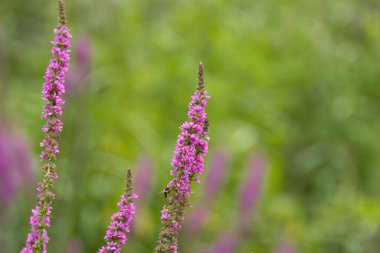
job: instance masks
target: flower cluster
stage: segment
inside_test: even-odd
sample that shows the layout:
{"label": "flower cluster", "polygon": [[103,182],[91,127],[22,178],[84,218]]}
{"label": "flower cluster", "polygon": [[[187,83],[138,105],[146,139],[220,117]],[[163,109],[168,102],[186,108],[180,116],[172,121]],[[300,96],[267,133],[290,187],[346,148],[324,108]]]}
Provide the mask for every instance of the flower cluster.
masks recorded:
{"label": "flower cluster", "polygon": [[50,226],[50,216],[52,209],[52,203],[55,198],[54,189],[54,183],[57,178],[56,167],[54,163],[58,150],[60,135],[62,128],[62,123],[59,118],[62,114],[62,106],[64,102],[61,96],[65,91],[64,84],[64,76],[68,69],[68,65],[70,48],[70,40],[71,36],[66,25],[66,19],[64,13],[62,0],[59,0],[59,6],[60,14],[58,27],[54,30],[55,38],[52,42],[53,46],[52,51],[53,56],[47,69],[45,76],[45,81],[42,94],[43,98],[46,102],[43,108],[42,119],[48,120],[41,130],[45,133],[45,138],[40,144],[43,149],[41,153],[41,159],[46,161],[46,165],[42,166],[43,176],[43,181],[39,183],[37,189],[38,193],[37,198],[37,205],[32,211],[32,215],[30,218],[31,231],[27,238],[26,245],[21,251],[22,253],[47,252],[46,246],[49,240],[47,230]]}
{"label": "flower cluster", "polygon": [[42,119],[48,119],[47,123],[43,126],[42,130],[45,134],[45,138],[40,144],[44,149],[41,154],[41,159],[45,160],[54,161],[58,152],[59,136],[63,128],[61,120],[57,118],[62,115],[62,106],[65,102],[61,97],[65,90],[64,81],[65,83],[65,74],[68,69],[68,62],[70,59],[69,55],[70,49],[70,40],[71,36],[68,29],[64,24],[54,30],[56,37],[52,42],[53,46],[52,51],[53,57],[50,61],[50,63],[46,71],[42,94],[43,98],[46,102],[43,108]]}
{"label": "flower cluster", "polygon": [[133,200],[137,198],[137,195],[133,193],[132,181],[131,177],[131,172],[132,171],[128,170],[126,182],[126,189],[124,195],[121,196],[121,200],[117,205],[119,209],[116,213],[112,215],[110,224],[104,238],[107,244],[107,245],[102,247],[97,253],[121,253],[121,245],[125,244],[127,239],[125,234],[130,232],[130,225],[133,219],[133,216],[135,212],[135,208]]}
{"label": "flower cluster", "polygon": [[25,247],[21,251],[21,253],[28,253],[41,252],[46,253],[47,251],[46,247],[49,240],[47,233],[47,228],[50,227],[50,217],[52,209],[52,203],[55,198],[55,195],[53,191],[53,184],[56,178],[57,178],[57,174],[54,172],[56,168],[53,163],[47,163],[42,168],[45,173],[44,178],[42,182],[38,184],[37,189],[38,190],[37,203],[36,207],[32,211],[32,215],[29,222],[31,226],[31,231],[28,235]]}
{"label": "flower cluster", "polygon": [[178,138],[177,144],[171,165],[173,168],[170,173],[174,177],[167,186],[164,192],[168,202],[163,208],[161,212],[161,218],[163,226],[158,241],[155,252],[177,252],[177,239],[178,233],[181,228],[184,218],[183,218],[185,206],[189,206],[189,197],[192,195],[191,182],[200,182],[198,175],[202,174],[204,165],[204,157],[208,151],[208,122],[205,107],[209,97],[204,89],[203,69],[203,65],[199,64],[199,69],[197,89],[190,102],[188,116],[190,121],[185,123],[180,127],[181,133]]}

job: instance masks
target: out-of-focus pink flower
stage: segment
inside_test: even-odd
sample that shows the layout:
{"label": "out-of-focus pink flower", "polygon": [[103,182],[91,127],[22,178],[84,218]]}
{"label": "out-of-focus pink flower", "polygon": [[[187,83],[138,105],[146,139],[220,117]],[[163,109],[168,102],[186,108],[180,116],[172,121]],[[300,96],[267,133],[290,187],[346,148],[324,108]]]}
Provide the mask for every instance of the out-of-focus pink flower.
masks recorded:
{"label": "out-of-focus pink flower", "polygon": [[149,194],[152,184],[153,165],[153,163],[151,159],[146,155],[142,155],[139,159],[138,161],[136,174],[134,182],[134,186],[135,192],[139,197],[140,198],[136,201],[136,205],[139,205],[139,202],[143,199],[144,199],[147,194]]}
{"label": "out-of-focus pink flower", "polygon": [[255,207],[257,203],[258,199],[260,195],[263,182],[263,177],[266,165],[266,159],[263,154],[259,154],[252,157],[249,164],[248,171],[245,182],[243,182],[239,198],[239,204],[240,218],[243,219],[247,218],[251,214]]}
{"label": "out-of-focus pink flower", "polygon": [[296,250],[293,244],[292,244],[288,241],[282,241],[275,250],[274,253],[296,253]]}
{"label": "out-of-focus pink flower", "polygon": [[221,186],[224,182],[226,177],[226,171],[228,167],[229,161],[229,157],[227,153],[221,149],[220,149],[215,152],[211,163],[208,170],[204,185],[205,187],[205,193],[203,197],[204,201],[208,201],[214,199],[219,191]]}
{"label": "out-of-focus pink flower", "polygon": [[74,46],[73,50],[74,60],[74,66],[76,67],[71,68],[66,77],[66,89],[68,94],[75,92],[81,88],[81,84],[84,82],[90,71],[91,67],[92,54],[91,45],[91,40],[87,37],[83,37],[85,36],[79,38]]}
{"label": "out-of-focus pink flower", "polygon": [[73,237],[68,240],[66,244],[66,252],[71,253],[81,253],[85,252],[84,245],[81,239],[77,238],[78,237]]}
{"label": "out-of-focus pink flower", "polygon": [[217,149],[213,156],[205,179],[204,188],[204,194],[200,202],[195,209],[193,209],[189,217],[186,222],[185,228],[185,232],[190,235],[194,235],[201,228],[210,212],[213,200],[215,199],[220,189],[226,178],[226,172],[228,167],[229,161],[229,157],[227,153],[221,149]]}
{"label": "out-of-focus pink flower", "polygon": [[32,181],[33,177],[32,163],[30,157],[30,152],[24,139],[20,136],[10,132],[4,126],[0,124],[0,194],[1,209],[5,208],[9,202],[23,185]]}
{"label": "out-of-focus pink flower", "polygon": [[236,249],[238,241],[237,235],[233,235],[231,232],[227,232],[227,233],[220,237],[220,238],[216,245],[211,249],[205,252],[210,253],[234,253]]}
{"label": "out-of-focus pink flower", "polygon": [[210,249],[207,253],[229,253],[235,252],[236,248],[244,236],[246,236],[246,229],[251,226],[251,221],[250,217],[255,208],[261,192],[266,164],[266,157],[262,154],[255,155],[249,160],[246,178],[241,185],[241,189],[238,193],[238,206],[239,208],[235,226],[231,227],[228,232],[224,233],[217,242],[215,246]]}

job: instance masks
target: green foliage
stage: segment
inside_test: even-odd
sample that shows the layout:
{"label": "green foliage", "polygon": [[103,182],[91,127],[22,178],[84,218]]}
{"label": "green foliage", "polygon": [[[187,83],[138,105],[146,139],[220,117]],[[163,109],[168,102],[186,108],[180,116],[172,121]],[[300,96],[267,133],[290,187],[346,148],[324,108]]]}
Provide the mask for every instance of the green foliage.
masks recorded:
{"label": "green foliage", "polygon": [[[325,0],[317,1],[295,0],[280,1],[230,0],[128,1],[66,0],[66,10],[75,45],[79,37],[87,37],[91,42],[92,60],[90,73],[78,84],[79,90],[67,94],[64,115],[63,147],[58,166],[59,176],[49,252],[67,252],[67,242],[80,237],[86,252],[96,252],[100,245],[111,213],[123,188],[123,178],[127,167],[134,169],[140,154],[148,153],[155,160],[154,186],[137,213],[136,231],[128,243],[128,252],[153,252],[160,225],[160,209],[163,203],[161,192],[169,178],[169,167],[179,126],[185,119],[186,107],[195,88],[198,61],[204,61],[206,88],[212,97],[209,108],[211,147],[225,146],[233,158],[227,183],[212,206],[213,213],[202,232],[179,252],[200,252],[195,249],[214,244],[221,231],[232,228],[237,218],[235,196],[244,172],[245,160],[250,153],[264,150],[270,162],[262,197],[257,209],[247,220],[253,221],[248,235],[236,252],[271,252],[281,240],[292,241],[301,252],[353,253],[357,252],[376,253],[380,247],[380,183],[380,91],[379,87],[380,31],[379,1]],[[0,4],[0,71],[0,96],[1,114],[29,138],[38,169],[38,144],[42,138],[40,115],[42,103],[39,99],[43,74],[49,58],[49,43],[56,20],[56,6],[54,1],[2,0]],[[1,221],[0,239],[7,252],[16,252],[21,248],[28,230],[27,218],[34,201],[32,196],[21,192]],[[202,192],[200,186],[196,191],[194,205]],[[73,70],[77,63],[75,57],[71,65]]]}

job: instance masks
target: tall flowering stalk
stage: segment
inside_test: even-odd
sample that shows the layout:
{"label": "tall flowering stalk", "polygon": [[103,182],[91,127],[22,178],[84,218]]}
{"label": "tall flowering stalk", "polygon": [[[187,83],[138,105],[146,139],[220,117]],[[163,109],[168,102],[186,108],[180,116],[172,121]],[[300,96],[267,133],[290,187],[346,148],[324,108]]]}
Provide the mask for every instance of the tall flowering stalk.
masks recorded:
{"label": "tall flowering stalk", "polygon": [[171,165],[173,168],[170,173],[174,177],[168,184],[164,192],[167,202],[161,212],[161,219],[163,227],[160,233],[157,245],[155,249],[155,253],[177,252],[178,233],[182,226],[184,219],[184,215],[185,207],[189,206],[189,199],[192,194],[191,182],[200,182],[198,175],[203,172],[204,162],[204,157],[207,153],[208,149],[208,122],[205,107],[209,97],[204,89],[203,65],[200,62],[198,75],[197,90],[190,101],[188,116],[189,120],[180,126],[181,132],[179,136]]}
{"label": "tall flowering stalk", "polygon": [[126,234],[130,232],[130,227],[133,220],[133,216],[135,212],[135,208],[133,200],[137,198],[137,195],[133,193],[132,178],[131,171],[128,169],[126,181],[126,186],[125,193],[121,196],[121,200],[117,205],[119,209],[111,218],[111,222],[104,238],[107,245],[102,247],[97,253],[121,253],[121,246],[125,244],[127,239]]}
{"label": "tall flowering stalk", "polygon": [[45,102],[41,118],[47,120],[46,124],[43,126],[42,131],[46,134],[40,145],[43,149],[40,158],[46,163],[42,166],[43,178],[42,182],[38,183],[37,189],[38,193],[37,198],[37,205],[32,211],[32,215],[30,218],[31,231],[27,237],[26,246],[20,251],[23,253],[34,253],[47,252],[47,244],[49,240],[47,230],[50,226],[50,217],[52,210],[52,203],[55,198],[54,185],[57,175],[55,162],[57,153],[59,152],[59,144],[60,136],[63,126],[61,120],[59,119],[62,114],[62,106],[65,102],[61,97],[65,91],[64,82],[64,77],[69,65],[70,40],[71,36],[66,25],[67,22],[64,11],[63,0],[59,0],[59,22],[57,27],[54,31],[56,36],[52,42],[53,46],[52,51],[53,56],[47,69],[45,74],[42,95]]}

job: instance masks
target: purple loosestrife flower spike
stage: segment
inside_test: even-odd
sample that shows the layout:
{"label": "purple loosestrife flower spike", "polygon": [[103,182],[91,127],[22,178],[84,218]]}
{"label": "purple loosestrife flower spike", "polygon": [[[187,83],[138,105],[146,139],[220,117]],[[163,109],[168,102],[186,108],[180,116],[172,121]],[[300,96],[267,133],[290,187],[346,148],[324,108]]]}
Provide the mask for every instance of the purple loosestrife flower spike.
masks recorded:
{"label": "purple loosestrife flower spike", "polygon": [[133,200],[137,198],[137,195],[133,193],[132,178],[131,172],[132,171],[128,170],[126,180],[126,186],[125,193],[121,197],[120,201],[117,205],[119,208],[118,212],[112,215],[110,224],[104,238],[107,245],[102,247],[97,253],[121,253],[121,246],[125,244],[127,239],[126,234],[130,232],[130,226],[133,220],[133,216],[135,212],[135,208]]}
{"label": "purple loosestrife flower spike", "polygon": [[173,178],[166,187],[164,194],[167,200],[167,204],[163,208],[161,212],[161,218],[163,227],[160,233],[157,245],[154,252],[158,253],[177,252],[178,233],[182,226],[184,219],[184,215],[185,207],[189,206],[189,199],[192,194],[191,182],[199,182],[198,174],[202,174],[204,165],[204,157],[208,151],[208,121],[206,117],[205,107],[209,97],[204,89],[203,65],[200,62],[197,86],[197,90],[193,96],[189,106],[189,110],[188,115],[189,121],[181,125],[181,133],[178,137],[177,145],[175,150],[173,159],[171,165],[173,169],[170,172]]}
{"label": "purple loosestrife flower spike", "polygon": [[59,0],[59,22],[57,27],[54,31],[56,36],[52,42],[53,46],[52,51],[53,56],[46,71],[42,95],[45,102],[41,118],[47,120],[46,124],[43,126],[42,131],[46,134],[40,145],[43,149],[40,158],[46,163],[42,166],[43,180],[37,186],[38,195],[37,196],[37,205],[32,211],[32,215],[30,218],[31,231],[27,238],[26,245],[21,251],[21,253],[47,253],[46,247],[49,240],[47,230],[50,226],[50,217],[52,210],[52,203],[55,198],[54,187],[54,183],[57,178],[56,167],[55,162],[57,153],[59,152],[59,146],[60,134],[63,128],[61,120],[59,118],[62,114],[62,105],[65,103],[61,97],[65,90],[64,82],[65,74],[68,70],[68,66],[70,47],[70,40],[71,36],[66,25],[66,18],[64,13],[63,0]]}

